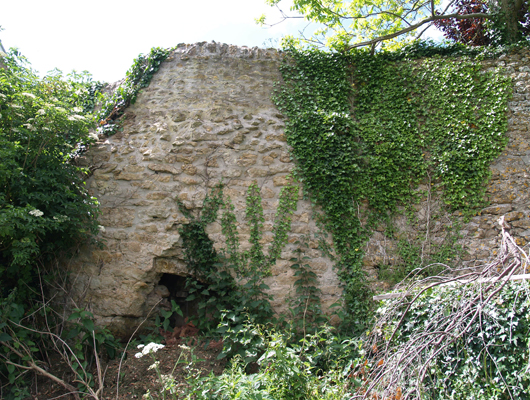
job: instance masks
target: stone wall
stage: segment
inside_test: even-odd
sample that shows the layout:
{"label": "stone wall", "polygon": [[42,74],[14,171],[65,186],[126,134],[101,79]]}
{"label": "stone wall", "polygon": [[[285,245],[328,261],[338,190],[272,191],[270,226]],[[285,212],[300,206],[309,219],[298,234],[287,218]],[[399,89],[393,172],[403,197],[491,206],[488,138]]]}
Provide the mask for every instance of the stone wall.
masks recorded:
{"label": "stone wall", "polygon": [[[261,189],[265,220],[263,241],[265,246],[272,240],[271,230],[281,188],[290,182],[288,176],[293,168],[283,132],[283,117],[271,102],[272,85],[281,78],[278,69],[281,55],[274,50],[240,48],[212,42],[179,47],[162,65],[148,87],[142,91],[135,104],[128,108],[122,124],[124,130],[109,138],[104,138],[87,153],[85,163],[93,169],[93,176],[87,181],[92,195],[97,196],[101,204],[100,224],[105,228],[100,237],[105,241],[105,249],[85,248],[71,263],[71,269],[76,272],[76,291],[90,307],[100,322],[127,330],[141,320],[168,290],[158,284],[163,274],[187,275],[178,227],[187,221],[178,208],[175,200],[179,200],[189,209],[196,212],[201,208],[208,189],[222,179],[226,185],[225,194],[231,197],[238,219],[243,248],[248,248],[248,227],[243,220],[247,187],[255,181]],[[316,230],[309,202],[300,200],[294,216],[288,245],[266,281],[275,300],[273,305],[278,312],[286,308],[285,300],[295,280],[289,261],[296,247],[293,243],[302,235],[308,235]],[[339,299],[340,291],[337,278],[328,259],[322,257],[313,239],[305,254],[313,258],[309,263],[317,274],[323,295],[323,304],[325,308]],[[217,247],[224,241],[220,225],[214,222],[206,231]]]}
{"label": "stone wall", "polygon": [[[93,195],[97,196],[101,204],[104,248],[85,247],[71,263],[77,296],[93,311],[99,322],[122,332],[130,332],[169,291],[159,282],[164,273],[187,277],[188,272],[183,261],[182,242],[176,229],[187,221],[177,207],[177,199],[193,212],[199,212],[208,189],[223,179],[226,185],[225,194],[230,196],[236,208],[243,247],[248,247],[248,229],[243,219],[246,188],[255,181],[261,189],[266,222],[263,243],[269,243],[272,237],[271,230],[280,189],[290,182],[288,176],[293,167],[285,140],[283,118],[270,100],[274,83],[280,79],[278,70],[281,54],[273,50],[240,48],[213,42],[179,46],[163,64],[148,88],[144,89],[133,106],[129,107],[122,122],[123,131],[109,138],[102,138],[86,155],[84,162],[93,169],[93,175],[87,182]],[[528,124],[530,103],[530,53],[526,50],[483,63],[485,68],[504,67],[514,81],[514,94],[509,106],[509,145],[492,167],[493,178],[487,191],[492,205],[461,227],[465,249],[464,261],[468,263],[482,262],[493,255],[499,238],[495,221],[503,213],[519,243],[524,246],[530,238],[530,196],[528,192],[530,155]],[[294,218],[288,245],[267,280],[277,312],[285,309],[287,297],[295,280],[289,261],[301,235],[308,236],[310,264],[318,276],[324,309],[340,299],[341,288],[331,261],[321,255],[312,235],[317,231],[309,202],[300,200]],[[373,235],[366,248],[365,267],[377,284],[377,266],[397,263],[395,240],[385,237],[382,229]],[[456,216],[426,222],[434,241],[442,241],[447,232],[445,226],[460,217]],[[418,206],[419,224],[411,229],[421,229],[421,221],[441,204],[434,195],[431,201]],[[206,231],[218,248],[223,242],[220,225],[214,222]],[[402,218],[400,223],[404,233],[410,230]]]}
{"label": "stone wall", "polygon": [[[443,203],[440,192],[430,192],[428,196],[431,200],[422,202],[415,207],[417,222],[411,226],[406,217],[397,217],[398,238],[421,238],[415,243],[426,244],[432,247],[442,244],[448,235],[458,233],[461,238],[457,243],[463,247],[461,258],[462,265],[481,265],[495,257],[500,243],[500,227],[497,221],[504,214],[511,235],[515,238],[518,245],[524,247],[530,242],[530,172],[530,51],[525,48],[514,53],[502,55],[498,59],[482,61],[484,70],[500,69],[513,80],[513,94],[508,105],[508,146],[490,167],[492,176],[487,188],[487,200],[490,204],[469,221],[464,220],[461,212],[456,212],[452,215],[443,214],[434,218],[442,209]],[[397,241],[384,236],[384,229],[379,229],[371,238],[367,245],[364,261],[365,268],[374,282],[374,286],[380,290],[390,290],[389,284],[377,280],[379,265],[392,265],[400,262],[396,246]],[[429,193],[430,187],[427,181],[419,188]],[[449,226],[458,228],[452,233],[447,231]],[[429,240],[421,239],[429,236]]]}

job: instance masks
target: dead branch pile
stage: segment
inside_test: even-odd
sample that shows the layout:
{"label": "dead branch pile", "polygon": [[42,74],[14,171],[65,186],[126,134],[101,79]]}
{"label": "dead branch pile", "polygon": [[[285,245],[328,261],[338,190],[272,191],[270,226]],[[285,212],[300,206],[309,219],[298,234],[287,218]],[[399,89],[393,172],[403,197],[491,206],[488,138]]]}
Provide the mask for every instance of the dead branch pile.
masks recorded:
{"label": "dead branch pile", "polygon": [[[462,365],[468,354],[470,344],[480,349],[479,358],[494,369],[492,375],[496,385],[503,387],[505,398],[517,399],[517,392],[525,389],[518,388],[512,376],[508,376],[497,364],[499,349],[499,331],[490,327],[498,323],[495,306],[501,304],[503,289],[514,288],[509,293],[517,298],[516,304],[527,304],[530,311],[530,286],[527,280],[516,285],[511,279],[517,274],[529,273],[529,258],[504,228],[504,217],[501,217],[502,239],[495,261],[470,268],[451,268],[445,265],[440,265],[441,272],[434,276],[424,277],[425,270],[433,265],[416,270],[396,288],[404,294],[396,299],[387,300],[379,311],[379,319],[371,331],[365,335],[366,363],[356,372],[363,382],[363,387],[350,399],[401,399],[454,398],[454,389],[449,382],[457,372],[461,374],[468,367]],[[431,396],[428,391],[445,387],[448,393]],[[501,339],[513,341],[511,327]],[[525,338],[522,351],[528,351],[528,338]],[[530,373],[530,364],[520,372],[525,375]],[[522,310],[508,310],[509,316]],[[426,305],[429,311],[422,315]],[[521,345],[515,337],[516,347]]]}

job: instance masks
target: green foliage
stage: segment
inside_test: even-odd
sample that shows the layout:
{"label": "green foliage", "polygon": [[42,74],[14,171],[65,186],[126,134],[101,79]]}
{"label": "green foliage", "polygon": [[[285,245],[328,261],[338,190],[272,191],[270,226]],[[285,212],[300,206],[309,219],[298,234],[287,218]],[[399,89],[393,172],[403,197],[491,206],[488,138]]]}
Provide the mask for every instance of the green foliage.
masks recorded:
{"label": "green foliage", "polygon": [[[155,355],[158,349],[165,347],[163,346],[156,346],[156,343],[151,342],[146,346],[141,345],[137,348],[143,348],[144,350],[136,355],[137,358],[141,358],[144,354],[146,347],[151,347],[149,354],[153,360],[153,364],[149,368],[149,370],[154,369],[156,373],[160,387],[156,394],[150,392],[149,388],[147,391],[142,397],[150,400],[161,398],[165,400],[166,396],[171,399],[176,400],[180,397],[178,388],[179,386],[178,381],[173,374],[178,364],[183,363],[188,363],[188,372],[191,376],[192,372],[190,367],[195,363],[201,361],[205,361],[197,358],[192,349],[185,345],[180,345],[181,351],[177,360],[174,365],[173,370],[167,375],[162,373]],[[184,356],[184,360],[180,359]]]}
{"label": "green foliage", "polygon": [[[476,311],[480,316],[476,319],[475,310],[468,312],[462,324],[468,332],[457,340],[445,339],[450,341],[449,347],[435,357],[431,362],[430,373],[423,383],[421,399],[457,399],[468,398],[490,400],[514,398],[521,399],[530,399],[530,370],[528,370],[530,351],[530,287],[527,281],[513,281],[506,284],[483,308]],[[465,304],[482,289],[477,283],[466,285],[448,285],[426,290],[404,316],[402,311],[396,314],[382,329],[383,336],[388,340],[388,333],[401,320],[400,327],[391,344],[412,343],[424,334],[424,327],[435,318],[441,315],[449,316]],[[407,388],[416,385],[414,381],[416,375],[412,372],[403,377],[401,384],[404,392]],[[379,313],[386,313],[396,299],[382,303]],[[429,349],[423,348],[421,352],[428,353]],[[386,343],[380,343],[380,347],[384,347]]]}
{"label": "green foliage", "polygon": [[275,263],[287,241],[293,213],[296,209],[298,198],[298,187],[293,185],[282,188],[273,228],[273,240],[268,249],[268,255],[263,253],[263,248],[260,242],[261,238],[264,219],[259,189],[256,183],[252,183],[247,190],[246,207],[246,217],[250,230],[249,242],[251,246],[250,250],[242,252],[239,249],[239,239],[236,227],[237,220],[229,197],[227,200],[225,210],[221,218],[222,231],[227,243],[224,253],[227,260],[232,263],[235,271],[242,278],[251,278],[257,276],[265,277],[270,275],[270,267]]}
{"label": "green foliage", "polygon": [[171,310],[161,310],[159,315],[156,316],[155,322],[155,326],[159,329],[166,331],[168,331],[171,323],[171,319],[175,314],[179,315],[183,318],[183,313],[179,305],[174,301],[176,300],[171,300]]}
{"label": "green foliage", "polygon": [[498,73],[482,71],[481,65],[469,59],[454,60],[429,59],[416,63],[412,62],[392,63],[386,61],[384,56],[367,57],[360,52],[354,55],[355,114],[359,136],[367,146],[366,150],[370,155],[369,165],[370,187],[361,188],[372,206],[379,210],[394,209],[398,199],[410,198],[419,180],[425,177],[427,171],[432,171],[434,180],[443,188],[445,201],[451,208],[468,210],[481,206],[486,188],[484,184],[489,177],[489,165],[500,153],[506,144],[507,117],[505,112],[509,95],[509,79]]}
{"label": "green foliage", "polygon": [[17,393],[28,386],[26,371],[45,365],[44,361],[47,354],[56,352],[75,375],[79,390],[85,392],[93,388],[96,382],[90,370],[97,357],[105,356],[108,360],[115,358],[121,346],[117,339],[104,328],[95,326],[92,314],[86,310],[76,309],[70,316],[67,321],[58,321],[47,305],[41,306],[37,303],[30,308],[25,304],[17,301],[16,289],[0,301],[0,378],[8,384],[5,389],[6,399],[17,399]]}
{"label": "green foliage", "polygon": [[321,291],[317,286],[317,275],[311,270],[311,266],[303,261],[310,259],[303,255],[304,249],[308,245],[303,237],[298,241],[294,243],[299,246],[297,250],[297,257],[293,257],[290,261],[294,263],[291,266],[294,272],[294,276],[298,279],[294,282],[295,293],[291,296],[290,303],[290,310],[291,314],[289,323],[296,332],[302,332],[304,337],[308,333],[315,330],[326,322],[326,318],[322,313],[320,297]]}
{"label": "green foliage", "polygon": [[[343,48],[352,42],[357,43],[402,31],[426,17],[430,16],[434,11],[431,7],[431,2],[420,2],[397,0],[355,0],[351,1],[335,0],[324,2],[313,0],[294,0],[291,10],[299,14],[307,20],[317,24],[318,28],[311,38],[300,40],[313,45],[318,45],[336,49]],[[403,32],[404,38],[415,34],[415,29]],[[281,0],[266,0],[267,5],[277,5]],[[262,24],[266,23],[263,15],[257,22]],[[291,37],[287,37],[291,43],[298,41]],[[440,4],[439,0],[432,2],[432,6]]]}
{"label": "green foliage", "polygon": [[140,90],[148,86],[152,78],[159,68],[161,63],[167,58],[172,49],[165,49],[153,47],[148,55],[140,54],[126,74],[125,80],[115,91],[112,95],[101,98],[102,103],[102,107],[97,116],[99,133],[110,135],[116,133],[119,127],[116,122],[124,113],[125,109],[131,104],[134,104],[138,95]]}
{"label": "green foliage", "polygon": [[468,215],[484,204],[483,199],[489,174],[489,164],[500,154],[507,140],[504,134],[507,127],[506,112],[510,80],[496,71],[482,71],[479,63],[469,58],[454,60],[435,57],[431,59],[394,61],[415,53],[424,53],[428,50],[417,46],[400,53],[381,53],[374,55],[361,51],[344,54],[291,50],[281,70],[285,83],[275,92],[274,101],[287,117],[286,135],[297,163],[297,176],[312,199],[324,211],[319,221],[325,230],[332,234],[337,258],[338,274],[344,286],[344,298],[351,321],[360,332],[366,329],[368,321],[366,314],[370,307],[370,294],[362,268],[363,246],[376,223],[387,223],[400,206],[420,199],[423,194],[417,190],[418,184],[429,176],[435,190],[443,191],[443,198],[449,210],[461,209]]}
{"label": "green foliage", "polygon": [[[23,373],[24,371],[18,368],[17,365],[23,364],[34,357],[39,353],[38,343],[40,339],[38,335],[18,325],[22,323],[25,316],[25,310],[24,306],[16,302],[16,289],[4,298],[0,298],[0,375],[2,383],[7,383],[8,385],[5,391],[5,397],[9,400],[16,400],[25,398],[25,394],[28,395],[23,389],[28,386]],[[28,352],[23,352],[20,343],[26,344]]]}
{"label": "green foliage", "polygon": [[[1,343],[0,374],[3,382],[9,382],[7,398],[16,399],[25,397],[27,370],[36,368],[48,351],[59,351],[78,379],[80,389],[91,391],[95,381],[89,370],[92,362],[97,361],[103,349],[108,357],[113,359],[119,344],[107,330],[94,326],[91,313],[78,309],[72,314],[63,337],[53,332],[61,332],[64,322],[53,319],[46,299],[42,305],[34,299],[47,296],[46,280],[50,277],[38,274],[40,270],[45,273],[48,262],[80,243],[91,239],[99,232],[97,199],[89,196],[83,180],[88,171],[75,165],[75,159],[95,137],[88,132],[94,125],[93,109],[102,83],[92,81],[89,75],[73,73],[65,77],[57,70],[41,79],[27,66],[26,61],[18,52],[12,51],[1,59],[6,68],[0,68],[0,339]],[[140,57],[129,73],[126,82],[104,106],[101,118],[109,118],[101,127],[110,130],[108,123],[121,115],[123,108],[134,101],[139,89],[146,86],[167,52],[155,49],[150,58]]]}
{"label": "green foliage", "polygon": [[[68,360],[72,370],[77,376],[78,388],[83,391],[87,391],[87,387],[94,387],[95,383],[95,379],[93,375],[90,371],[96,357],[103,355],[103,349],[108,359],[114,359],[122,346],[119,342],[106,328],[95,326],[93,314],[91,312],[81,309],[75,309],[73,313],[68,317],[68,328],[63,335],[64,342],[61,341],[61,347],[65,350],[64,354],[67,354]],[[68,345],[69,350],[65,349]]]}
{"label": "green foliage", "polygon": [[460,256],[463,251],[462,245],[458,243],[460,236],[458,233],[458,227],[451,227],[445,226],[446,236],[443,241],[434,243],[431,238],[425,238],[421,239],[417,236],[409,239],[403,238],[399,239],[396,244],[397,254],[400,260],[396,265],[382,265],[378,266],[378,278],[393,285],[405,280],[415,269],[422,269],[423,272],[421,277],[415,275],[415,279],[419,279],[426,276],[434,276],[444,268],[442,265],[448,265],[452,267],[456,267],[456,263],[460,261]]}
{"label": "green foliage", "polygon": [[[239,246],[240,242],[236,227],[237,220],[230,199],[223,200],[223,184],[219,183],[205,198],[202,210],[197,217],[193,216],[179,203],[180,210],[191,220],[179,228],[184,245],[186,262],[194,276],[186,281],[189,294],[187,301],[197,301],[198,311],[196,324],[201,330],[211,331],[216,328],[225,311],[238,314],[247,313],[251,315],[252,322],[260,323],[271,320],[273,313],[270,303],[270,296],[264,292],[268,287],[262,280],[270,274],[270,267],[275,263],[287,241],[287,233],[290,229],[291,219],[297,203],[298,188],[294,186],[286,186],[281,193],[273,230],[274,236],[267,255],[264,253],[261,243],[263,223],[263,212],[257,184],[250,185],[247,194],[246,218],[250,228],[250,240],[251,248],[247,251],[240,251]],[[221,206],[225,208],[220,219],[222,231],[226,239],[226,246],[220,255],[216,252],[211,241],[205,232],[206,226],[216,220]]]}
{"label": "green foliage", "polygon": [[3,58],[7,68],[0,68],[0,291],[0,297],[6,296],[12,288],[19,286],[18,296],[26,296],[36,276],[35,271],[36,260],[44,261],[97,233],[97,200],[89,196],[83,181],[84,170],[71,162],[89,140],[89,129],[92,125],[92,117],[89,113],[92,83],[86,75],[73,75],[65,78],[58,72],[40,79],[26,64],[25,59],[13,50],[9,55]]}
{"label": "green foliage", "polygon": [[[306,399],[310,400],[333,399],[343,399],[346,394],[345,385],[342,384],[344,366],[351,362],[350,357],[356,358],[358,347],[350,341],[338,343],[335,336],[330,335],[331,328],[325,327],[314,335],[305,337],[300,343],[294,343],[288,335],[273,331],[267,331],[250,323],[246,328],[257,350],[262,354],[257,361],[259,372],[246,375],[247,363],[244,356],[238,355],[232,358],[230,365],[221,376],[210,375],[204,378],[188,380],[189,386],[186,399],[264,399],[285,400]],[[327,365],[324,360],[330,361]],[[251,359],[256,359],[254,354]],[[326,364],[326,369],[321,368]]]}
{"label": "green foliage", "polygon": [[192,216],[183,204],[179,203],[179,208],[190,221],[178,228],[183,241],[185,261],[193,275],[187,281],[186,286],[189,293],[187,300],[197,302],[197,320],[193,322],[201,329],[206,331],[215,329],[220,318],[221,310],[230,308],[231,293],[236,289],[235,280],[220,261],[219,256],[213,247],[213,243],[208,237],[205,231],[206,226],[216,220],[219,209],[223,202],[223,186],[221,182],[206,196],[201,213],[196,217]]}
{"label": "green foliage", "polygon": [[[363,177],[360,173],[365,162],[362,157],[364,145],[353,132],[354,123],[350,115],[349,101],[352,90],[348,78],[349,60],[344,56],[314,51],[302,53],[293,51],[289,62],[284,65],[281,70],[285,83],[276,94],[274,99],[280,110],[289,118],[286,124],[286,135],[297,163],[297,178],[303,183],[305,191],[310,194],[315,203],[321,206],[324,213],[320,221],[325,229],[333,235],[334,247],[337,254],[338,273],[345,287],[345,301],[351,310],[360,308],[354,307],[352,303],[365,300],[356,295],[365,291],[364,276],[361,268],[362,254],[361,249],[368,232],[360,223],[357,207],[362,195],[356,189]],[[364,317],[360,315],[352,315],[355,323],[362,324]],[[366,295],[369,298],[369,291],[365,290]]]}
{"label": "green foliage", "polygon": [[91,363],[95,354],[101,354],[105,349],[106,358],[113,359],[118,355],[117,351],[122,347],[115,337],[105,328],[95,325],[93,315],[91,312],[81,309],[75,309],[67,320],[69,321],[68,328],[64,336],[65,341],[75,339],[74,346],[77,352],[76,355],[79,359],[84,359],[88,358]]}
{"label": "green foliage", "polygon": [[[473,22],[466,23],[462,21],[479,21],[478,25],[485,25],[495,44],[504,43],[509,45],[528,38],[528,3],[524,0],[496,0],[476,1],[477,5],[487,3],[486,7],[475,6],[466,11],[459,9],[456,1],[444,2],[440,0],[426,1],[400,0],[329,0],[325,1],[313,0],[293,0],[289,14],[280,9],[281,0],[264,0],[269,6],[277,6],[282,16],[282,21],[292,18],[302,18],[309,22],[305,32],[301,32],[300,37],[287,36],[283,41],[284,45],[323,47],[335,50],[347,50],[355,47],[372,46],[372,53],[377,45],[395,50],[421,36],[429,26],[441,27],[437,21],[452,20],[457,14],[467,36],[474,34]],[[260,25],[266,25],[266,17],[263,15],[255,20]],[[475,17],[467,19],[466,15],[472,13]]]}
{"label": "green foliage", "polygon": [[254,315],[236,310],[237,311],[223,313],[217,331],[223,338],[223,349],[217,359],[221,359],[226,357],[231,358],[238,356],[246,364],[256,361],[263,353],[266,343],[263,336],[263,328],[256,324]]}

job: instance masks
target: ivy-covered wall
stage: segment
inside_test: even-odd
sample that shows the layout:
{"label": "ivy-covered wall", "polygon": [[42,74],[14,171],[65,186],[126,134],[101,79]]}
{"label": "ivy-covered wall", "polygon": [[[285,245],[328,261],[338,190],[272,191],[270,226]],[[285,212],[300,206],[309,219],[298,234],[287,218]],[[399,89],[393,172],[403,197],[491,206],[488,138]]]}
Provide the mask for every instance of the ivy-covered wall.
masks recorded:
{"label": "ivy-covered wall", "polygon": [[[489,166],[486,174],[479,178],[486,179],[485,183],[477,183],[467,195],[433,175],[424,175],[417,188],[423,197],[409,210],[415,214],[412,220],[406,211],[401,215],[394,215],[396,228],[391,241],[382,226],[377,227],[366,245],[363,263],[372,277],[381,276],[381,265],[398,264],[407,259],[407,251],[421,253],[441,251],[437,261],[461,262],[470,264],[481,263],[495,256],[500,236],[500,228],[496,220],[503,214],[519,246],[526,246],[530,241],[530,195],[529,191],[530,140],[530,52],[525,48],[490,59],[467,61],[480,67],[480,75],[495,73],[501,79],[508,78],[509,87],[506,120],[497,122],[497,126],[487,120],[480,128],[478,135],[472,139],[479,143],[506,131],[505,138],[495,141],[502,151],[489,146],[469,152],[471,161],[480,161]],[[496,107],[503,104],[504,90],[499,86],[492,88],[485,86],[485,97],[490,97],[494,105],[479,111],[491,115],[503,113],[503,108]],[[455,135],[455,122],[443,119],[441,129],[446,128],[447,135]],[[477,132],[476,121],[460,121],[471,125],[471,129],[463,130],[462,139],[466,141],[468,132]],[[453,182],[466,180],[465,168],[457,169]],[[483,203],[468,204],[465,199],[472,197],[477,200],[484,199]],[[463,101],[480,104],[479,100],[471,97]],[[461,64],[466,61],[456,57],[453,62]],[[486,163],[488,155],[493,160]],[[448,185],[450,190],[448,199],[447,191]],[[447,259],[456,255],[457,259]],[[428,235],[432,241],[425,240]],[[463,82],[469,82],[469,76]],[[426,157],[433,157],[426,152]],[[408,248],[403,243],[411,244]],[[389,287],[381,281],[382,286]],[[440,96],[436,101],[444,99]],[[432,249],[424,248],[432,245]]]}
{"label": "ivy-covered wall", "polygon": [[[272,225],[281,188],[291,183],[289,175],[296,166],[289,155],[298,156],[287,143],[294,110],[283,109],[275,82],[282,80],[280,69],[285,56],[273,50],[240,48],[212,42],[178,46],[122,118],[122,130],[110,137],[100,136],[100,141],[88,151],[83,162],[95,171],[87,183],[101,204],[101,237],[106,243],[104,250],[87,246],[69,265],[76,276],[75,289],[79,298],[89,305],[101,323],[113,325],[125,331],[139,322],[158,301],[167,297],[170,290],[159,282],[163,274],[188,276],[184,260],[183,243],[177,229],[188,221],[176,204],[181,202],[191,213],[198,213],[208,190],[223,179],[226,193],[234,202],[243,248],[249,248],[250,231],[244,221],[245,197],[248,186],[257,181],[263,202],[265,222],[262,241],[264,245],[272,241]],[[530,105],[530,56],[526,49],[496,58],[469,62],[469,70],[479,75],[490,70],[500,84],[508,78],[512,79],[513,94],[508,105],[507,140],[495,142],[502,147],[507,142],[506,150],[491,164],[491,182],[486,187],[480,179],[473,182],[469,198],[483,190],[491,204],[475,216],[461,211],[462,202],[447,208],[443,190],[451,186],[414,161],[415,152],[400,165],[391,161],[396,137],[360,141],[352,132],[361,126],[368,139],[370,120],[383,124],[391,119],[400,118],[404,125],[415,123],[424,157],[440,164],[428,147],[437,139],[425,133],[421,128],[427,119],[438,120],[437,134],[456,121],[445,121],[443,108],[435,115],[428,115],[429,106],[440,98],[431,87],[428,98],[421,93],[426,81],[410,80],[419,61],[404,63],[400,74],[350,59],[342,60],[345,75],[335,82],[333,74],[322,74],[319,78],[331,88],[345,86],[335,94],[321,93],[333,102],[341,103],[344,108],[335,114],[322,115],[329,129],[315,133],[315,138],[325,132],[333,142],[352,147],[355,157],[344,157],[345,153],[327,154],[325,138],[320,137],[322,148],[312,150],[315,163],[306,165],[309,171],[320,157],[343,169],[342,179],[365,191],[366,197],[354,198],[329,176],[327,192],[335,190],[336,198],[350,196],[349,213],[358,217],[358,224],[336,215],[342,230],[349,232],[349,238],[338,243],[366,273],[368,286],[386,291],[403,270],[433,254],[450,262],[480,262],[493,255],[499,231],[494,221],[503,213],[520,245],[530,240],[530,198],[528,194],[530,153],[527,111]],[[312,195],[298,203],[287,245],[266,281],[274,298],[273,305],[277,311],[285,311],[296,278],[290,261],[303,238],[306,244],[303,250],[317,276],[325,311],[341,297],[344,280],[340,276],[344,269],[335,268],[337,251],[326,254],[318,249],[323,227],[330,221],[321,218],[324,207],[312,204],[321,201],[301,169],[297,177]],[[382,106],[377,114],[369,110],[368,101],[360,102],[361,90],[370,89],[370,78],[378,74],[392,85],[401,80],[418,85],[412,97],[379,91],[380,98],[368,93],[373,102]],[[397,201],[391,208],[379,207],[385,218],[374,219],[365,211],[375,205],[388,204],[390,192],[374,182],[386,179],[376,167],[390,161],[396,173],[383,184],[396,184],[402,193],[417,199],[408,205]],[[205,231],[218,249],[225,244],[220,223],[211,223]],[[358,179],[364,156],[373,154],[369,178]],[[438,64],[440,75],[463,72],[433,59],[433,71]],[[365,106],[364,122],[349,116]],[[480,109],[476,113],[502,113],[502,100],[496,110]],[[309,132],[318,128],[317,121],[304,121]],[[423,105],[426,112],[418,116],[412,112]],[[473,131],[474,121],[459,121]],[[330,60],[314,58],[321,67]],[[401,143],[406,146],[415,141],[404,138]],[[281,112],[271,100],[274,93]],[[315,114],[326,111],[317,104]],[[337,136],[335,126],[345,129]],[[493,98],[497,95],[494,90],[487,91]],[[330,235],[321,244],[330,243]],[[314,100],[308,91],[307,101]],[[501,76],[493,73],[502,68]],[[473,102],[472,96],[462,100]],[[283,70],[285,82],[290,82]]]}

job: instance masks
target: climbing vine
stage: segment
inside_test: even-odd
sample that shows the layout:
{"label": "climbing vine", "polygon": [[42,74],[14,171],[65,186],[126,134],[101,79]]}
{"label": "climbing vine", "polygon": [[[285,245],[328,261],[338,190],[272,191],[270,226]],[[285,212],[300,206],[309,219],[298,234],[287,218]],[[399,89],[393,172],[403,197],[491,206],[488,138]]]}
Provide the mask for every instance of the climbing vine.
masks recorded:
{"label": "climbing vine", "polygon": [[275,92],[274,101],[287,117],[286,135],[297,163],[297,174],[306,191],[323,212],[319,219],[326,230],[332,234],[337,258],[338,273],[344,287],[344,299],[353,323],[363,329],[370,294],[362,268],[363,248],[375,225],[389,220],[401,206],[421,199],[423,194],[418,185],[428,180],[434,191],[439,190],[448,210],[460,210],[469,215],[484,204],[485,184],[489,177],[489,165],[499,154],[506,144],[505,132],[507,125],[506,112],[510,81],[497,71],[484,71],[473,57],[412,59],[392,53],[369,54],[360,50],[345,54],[290,50],[281,71],[284,82]]}
{"label": "climbing vine", "polygon": [[99,123],[98,131],[109,136],[117,132],[119,126],[115,123],[124,113],[125,109],[131,104],[134,104],[137,96],[140,90],[148,86],[152,78],[159,68],[161,63],[168,57],[172,49],[165,49],[153,47],[148,55],[140,54],[126,74],[126,78],[114,92],[113,94],[102,99],[102,107],[97,116]]}
{"label": "climbing vine", "polygon": [[[244,312],[253,323],[270,322],[274,312],[270,304],[271,297],[264,292],[268,287],[262,280],[269,275],[271,267],[279,257],[282,250],[286,246],[291,223],[292,215],[296,209],[298,198],[298,186],[285,186],[280,193],[279,202],[273,228],[273,239],[268,249],[268,254],[264,253],[262,243],[264,216],[258,187],[256,183],[251,184],[247,191],[245,218],[248,224],[250,232],[249,242],[251,246],[249,250],[241,250],[234,207],[229,197],[223,198],[223,184],[219,183],[207,195],[198,216],[194,216],[179,202],[179,208],[190,221],[178,228],[183,241],[185,261],[193,275],[186,284],[190,295],[186,301],[198,301],[198,320],[194,322],[202,329],[209,330],[216,328],[224,313],[231,311],[238,322]],[[205,231],[206,226],[219,218],[226,245],[217,252]],[[222,215],[218,218],[222,209]]]}

